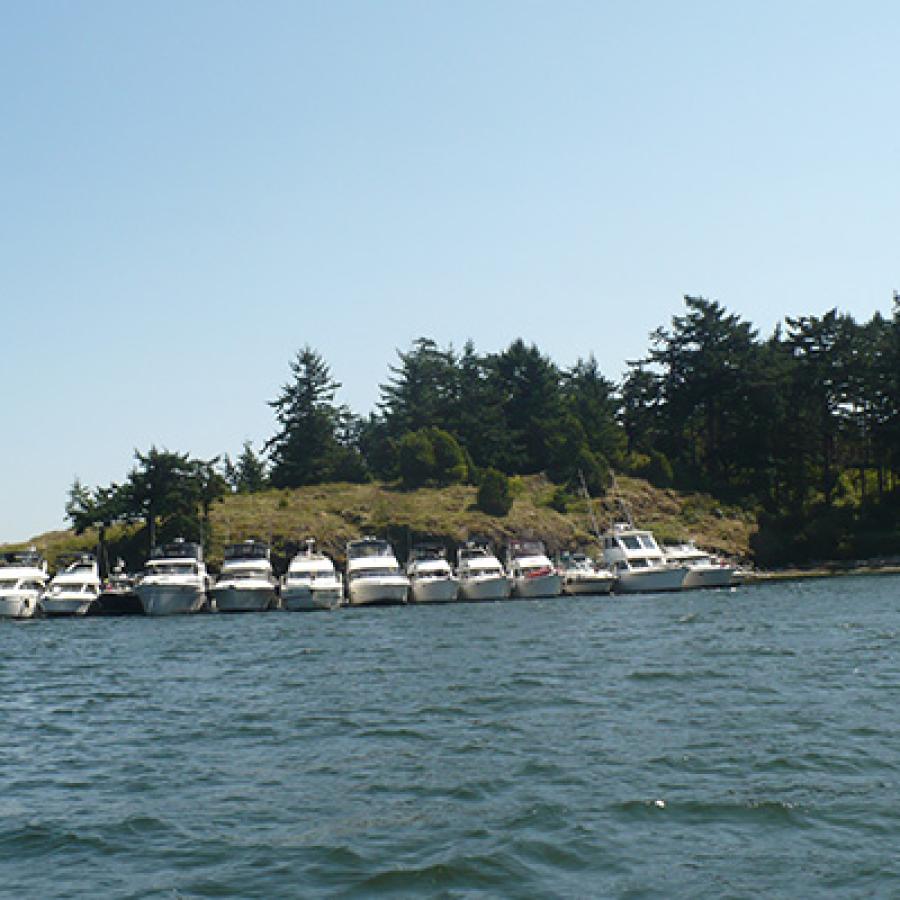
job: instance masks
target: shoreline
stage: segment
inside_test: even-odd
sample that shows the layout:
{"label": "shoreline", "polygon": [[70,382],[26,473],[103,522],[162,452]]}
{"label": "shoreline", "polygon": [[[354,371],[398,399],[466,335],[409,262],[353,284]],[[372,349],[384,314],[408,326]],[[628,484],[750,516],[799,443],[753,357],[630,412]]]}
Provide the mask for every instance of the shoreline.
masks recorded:
{"label": "shoreline", "polygon": [[748,573],[743,580],[744,585],[817,579],[854,575],[876,576],[900,574],[900,564],[895,563],[880,565],[869,564],[859,565],[836,563],[827,563],[812,567],[796,567],[773,570],[759,570]]}

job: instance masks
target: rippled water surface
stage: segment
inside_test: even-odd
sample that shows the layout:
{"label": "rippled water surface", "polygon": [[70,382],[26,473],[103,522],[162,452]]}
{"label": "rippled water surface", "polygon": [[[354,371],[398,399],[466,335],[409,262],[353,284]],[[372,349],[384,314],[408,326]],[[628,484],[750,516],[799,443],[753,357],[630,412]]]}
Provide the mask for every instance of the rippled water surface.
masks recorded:
{"label": "rippled water surface", "polygon": [[496,897],[900,896],[900,730],[898,726],[900,577],[868,577],[627,598],[593,598],[288,614],[0,622],[0,892],[12,897],[366,897],[377,896]]}

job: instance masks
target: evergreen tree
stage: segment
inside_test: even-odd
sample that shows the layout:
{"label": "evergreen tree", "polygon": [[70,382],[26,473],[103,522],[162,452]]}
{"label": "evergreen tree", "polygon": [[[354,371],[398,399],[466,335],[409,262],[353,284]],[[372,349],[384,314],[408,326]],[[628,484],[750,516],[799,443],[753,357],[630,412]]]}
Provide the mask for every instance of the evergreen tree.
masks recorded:
{"label": "evergreen tree", "polygon": [[225,479],[234,491],[240,493],[252,493],[264,490],[267,485],[266,465],[262,457],[254,452],[251,441],[247,440],[243,442],[242,451],[236,462],[232,462],[230,458],[226,455],[223,468]]}
{"label": "evergreen tree", "polygon": [[270,482],[276,487],[295,487],[334,480],[338,472],[346,472],[352,448],[346,448],[339,442],[339,429],[350,411],[334,404],[334,397],[340,385],[332,379],[329,368],[318,353],[306,345],[290,363],[292,380],[283,386],[280,395],[268,404],[275,410],[280,429],[266,444],[271,460]]}
{"label": "evergreen tree", "polygon": [[399,352],[400,365],[390,367],[391,377],[387,384],[381,385],[381,399],[379,406],[390,435],[396,439],[406,433],[432,426],[447,428],[456,417],[458,405],[456,355],[451,347],[442,351],[432,339],[423,337],[415,341],[411,350],[407,353]]}
{"label": "evergreen tree", "polygon": [[505,424],[512,443],[511,471],[523,474],[546,470],[551,464],[549,444],[563,411],[559,371],[552,361],[541,353],[535,345],[528,346],[518,338],[504,352],[493,358],[492,386],[502,400]]}

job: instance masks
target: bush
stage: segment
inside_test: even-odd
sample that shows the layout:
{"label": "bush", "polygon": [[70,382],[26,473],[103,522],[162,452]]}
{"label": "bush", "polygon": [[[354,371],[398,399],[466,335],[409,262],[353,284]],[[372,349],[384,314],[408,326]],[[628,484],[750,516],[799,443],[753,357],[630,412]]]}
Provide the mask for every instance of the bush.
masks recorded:
{"label": "bush", "polygon": [[436,427],[425,430],[431,442],[433,451],[434,463],[433,477],[442,485],[464,482],[467,476],[467,466],[465,454],[454,436],[445,431]]}
{"label": "bush", "polygon": [[431,477],[435,467],[435,458],[434,449],[431,441],[425,432],[420,430],[416,432],[410,432],[404,435],[397,444],[399,473],[404,485],[408,487],[417,487],[422,485]]}
{"label": "bush", "polygon": [[510,490],[510,484],[507,476],[493,468],[489,468],[484,471],[477,497],[477,505],[480,510],[491,515],[504,516],[508,514],[513,502]]}
{"label": "bush", "polygon": [[548,506],[552,509],[564,515],[568,510],[569,495],[564,487],[560,486],[554,492],[549,501]]}
{"label": "bush", "polygon": [[466,456],[454,436],[436,426],[406,433],[400,440],[397,447],[398,470],[404,485],[409,488],[418,487],[430,481],[443,485],[464,482],[467,476]]}
{"label": "bush", "polygon": [[672,466],[665,454],[656,450],[651,450],[647,455],[636,453],[631,456],[629,469],[632,475],[643,478],[657,487],[663,488],[672,486],[674,479],[674,474]]}

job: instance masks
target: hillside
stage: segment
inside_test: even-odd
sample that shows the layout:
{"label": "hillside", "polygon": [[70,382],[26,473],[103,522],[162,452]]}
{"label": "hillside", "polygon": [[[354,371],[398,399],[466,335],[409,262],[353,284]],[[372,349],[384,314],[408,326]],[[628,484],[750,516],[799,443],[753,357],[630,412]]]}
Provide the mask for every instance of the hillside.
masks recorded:
{"label": "hillside", "polygon": [[[220,561],[224,544],[253,537],[271,541],[278,556],[287,557],[308,537],[315,537],[321,548],[340,557],[346,541],[367,533],[385,535],[395,541],[402,555],[409,541],[429,536],[457,543],[470,535],[485,536],[499,545],[516,536],[540,536],[552,550],[592,545],[590,516],[585,500],[572,498],[564,515],[548,506],[556,488],[540,475],[513,479],[515,502],[507,517],[491,517],[475,509],[476,488],[464,485],[408,491],[380,483],[324,485],[229,496],[214,506],[211,516],[212,534],[208,557],[213,566]],[[622,517],[619,499],[631,509],[636,524],[653,530],[661,543],[692,539],[702,546],[732,557],[747,558],[749,538],[755,527],[755,516],[744,510],[722,507],[710,496],[659,489],[640,479],[619,477],[616,493],[594,501],[594,510],[601,528]],[[52,561],[59,553],[94,547],[96,532],[77,536],[67,531],[45,533],[20,544],[2,546],[6,550],[33,544]],[[121,527],[108,531],[110,541],[129,537]]]}

